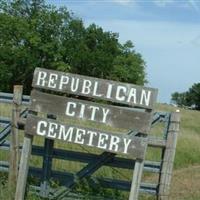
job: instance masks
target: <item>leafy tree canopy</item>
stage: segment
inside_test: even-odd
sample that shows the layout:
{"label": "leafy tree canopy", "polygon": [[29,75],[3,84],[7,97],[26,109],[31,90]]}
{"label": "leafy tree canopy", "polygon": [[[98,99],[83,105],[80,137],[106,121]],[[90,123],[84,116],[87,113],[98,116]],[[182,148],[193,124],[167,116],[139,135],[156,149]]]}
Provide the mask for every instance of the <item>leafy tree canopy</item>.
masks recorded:
{"label": "leafy tree canopy", "polygon": [[30,92],[32,78],[33,72],[35,67],[49,68],[58,70],[103,78],[107,78],[115,80],[129,82],[142,85],[146,82],[145,75],[145,63],[140,54],[136,53],[132,42],[128,41],[123,45],[118,42],[118,34],[104,31],[102,28],[94,24],[85,27],[82,20],[76,17],[64,7],[57,8],[50,5],[46,5],[44,0],[21,0],[13,1],[1,0],[0,5],[0,91],[12,91],[13,84],[23,84],[26,93]]}
{"label": "leafy tree canopy", "polygon": [[172,94],[172,101],[174,101],[177,105],[182,106],[187,106],[192,107],[198,110],[200,110],[200,83],[195,83],[195,85],[194,83],[190,89],[189,87],[189,90],[185,92],[181,93],[176,92]]}

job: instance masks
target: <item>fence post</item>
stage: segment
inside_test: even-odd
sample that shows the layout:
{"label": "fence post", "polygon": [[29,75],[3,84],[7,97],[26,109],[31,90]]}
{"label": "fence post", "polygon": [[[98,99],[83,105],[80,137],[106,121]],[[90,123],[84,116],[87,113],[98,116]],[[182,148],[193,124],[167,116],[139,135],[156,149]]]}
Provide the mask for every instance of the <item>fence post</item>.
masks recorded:
{"label": "fence post", "polygon": [[161,171],[159,188],[158,197],[159,200],[168,200],[169,198],[170,186],[172,175],[173,165],[175,157],[176,146],[177,142],[177,138],[179,130],[180,118],[180,114],[178,110],[177,112],[173,113],[171,113],[168,130],[167,138],[166,147],[164,151],[163,161],[162,162],[162,167]]}
{"label": "fence post", "polygon": [[[29,162],[31,154],[32,149],[33,135],[29,135],[25,130],[25,132],[23,144],[21,155],[19,170],[18,175],[16,190],[15,196],[15,200],[24,200],[25,198],[25,194],[27,182],[28,173],[29,169]],[[37,115],[37,113],[32,111],[31,112],[29,111],[30,114]]]}
{"label": "fence post", "polygon": [[144,164],[144,160],[140,160],[136,159],[133,175],[133,177],[131,187],[129,198],[129,200],[136,200],[138,199],[140,186],[142,175]]}
{"label": "fence post", "polygon": [[18,169],[19,161],[19,136],[18,123],[17,125],[20,116],[20,112],[21,108],[22,100],[23,86],[19,85],[15,85],[14,87],[13,96],[12,116],[11,123],[11,129],[10,146],[10,150],[9,169],[9,174],[8,181],[9,195],[10,199],[14,199],[14,194],[16,186],[17,180]]}
{"label": "fence post", "polygon": [[31,135],[25,135],[23,145],[20,162],[20,164],[18,176],[17,185],[16,189],[15,200],[24,200],[25,193],[27,180],[28,173],[29,167],[29,161],[31,153],[32,147],[33,136]]}
{"label": "fence post", "polygon": [[[54,140],[49,139],[45,138],[44,147],[43,164],[42,171],[42,175],[40,187],[40,195],[45,198],[48,198],[50,190],[49,182],[51,177],[52,164],[53,154]],[[47,118],[56,120],[56,116],[49,114],[48,113]]]}
{"label": "fence post", "polygon": [[48,139],[45,138],[44,152],[43,159],[42,178],[40,188],[40,195],[45,198],[48,198],[50,190],[49,182],[51,177],[52,159],[53,158],[52,156],[53,152],[54,140]]}
{"label": "fence post", "polygon": [[146,136],[146,142],[145,140],[146,145],[144,154],[144,158],[142,159],[138,159],[138,157],[135,161],[135,163],[133,175],[131,186],[129,197],[129,200],[138,200],[140,187],[141,183],[142,176],[143,172],[145,157],[147,149],[148,142],[148,138]]}

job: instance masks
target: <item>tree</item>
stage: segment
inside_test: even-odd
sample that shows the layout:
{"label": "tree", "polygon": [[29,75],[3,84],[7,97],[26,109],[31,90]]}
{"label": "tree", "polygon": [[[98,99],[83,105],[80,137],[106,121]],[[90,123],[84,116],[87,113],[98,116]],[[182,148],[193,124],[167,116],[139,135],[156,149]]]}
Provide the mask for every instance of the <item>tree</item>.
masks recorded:
{"label": "tree", "polygon": [[185,106],[194,107],[194,109],[199,110],[200,110],[200,83],[195,83],[195,85],[194,83],[190,89],[189,87],[189,90],[185,92],[181,93],[176,92],[172,94],[171,100],[174,101],[177,105],[181,106]]}
{"label": "tree", "polygon": [[194,84],[193,84],[191,88],[190,87],[187,95],[188,97],[188,101],[191,106],[193,105],[195,108],[195,109],[200,110],[200,83],[196,83]]}
{"label": "tree", "polygon": [[179,106],[188,106],[187,97],[187,92],[180,93],[176,92],[171,95],[172,97],[171,98],[172,102],[174,102]]}
{"label": "tree", "polygon": [[[109,32],[104,32],[102,28],[95,25],[96,24],[92,24],[87,28],[83,29],[83,24],[77,26],[73,22],[70,27],[76,35],[69,38],[65,41],[65,46],[70,47],[69,49],[66,48],[65,54],[71,56],[68,56],[72,59],[67,62],[73,67],[71,71],[75,73],[79,73],[85,75],[89,75],[98,77],[103,78],[107,78],[113,70],[113,63],[115,58],[120,52],[118,46],[118,42],[117,35]],[[79,30],[76,29],[79,28]]]}
{"label": "tree", "polygon": [[115,58],[114,62],[114,66],[113,70],[110,74],[110,78],[114,80],[116,80],[133,83],[137,84],[142,85],[146,82],[147,82],[145,78],[146,74],[145,73],[145,63],[142,57],[139,53],[135,53],[133,44],[131,41],[127,41],[124,45],[120,45],[120,49],[121,53]]}
{"label": "tree", "polygon": [[63,30],[67,27],[71,19],[67,9],[57,9],[45,5],[43,1],[36,0],[32,1],[13,1],[9,3],[6,1],[1,2],[0,25],[0,70],[1,74],[0,81],[0,86],[1,90],[11,91],[14,84],[23,84],[26,93],[30,91],[32,75],[35,67],[45,67],[54,69],[60,66],[59,65],[68,67],[67,63],[64,63],[62,57],[62,51],[61,38]]}
{"label": "tree", "polygon": [[94,24],[92,24],[86,28],[81,19],[76,17],[64,7],[57,8],[50,5],[46,5],[44,0],[22,0],[14,1],[1,0],[0,5],[0,91],[12,91],[13,84],[23,84],[25,92],[29,94],[31,87],[32,76],[35,67],[47,68],[103,78],[109,78],[117,80],[139,84],[145,84],[145,64],[140,54],[136,53],[132,44],[130,41],[123,45],[118,42],[118,34],[104,31],[102,28]]}

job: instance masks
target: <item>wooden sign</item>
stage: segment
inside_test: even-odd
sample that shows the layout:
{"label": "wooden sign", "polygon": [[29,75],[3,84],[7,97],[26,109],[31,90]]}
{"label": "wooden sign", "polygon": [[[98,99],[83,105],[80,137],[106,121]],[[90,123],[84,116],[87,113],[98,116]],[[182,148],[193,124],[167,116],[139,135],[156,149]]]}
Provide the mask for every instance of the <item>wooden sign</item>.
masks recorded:
{"label": "wooden sign", "polygon": [[[77,125],[72,125],[69,123],[63,123],[56,120],[38,117],[37,115],[28,114],[25,127],[25,135],[22,152],[15,200],[24,199],[25,189],[28,171],[28,163],[30,155],[33,136],[37,135],[54,140],[55,139],[68,143],[68,142],[98,148],[109,152],[118,153],[129,155],[136,158],[129,200],[137,200],[138,196],[144,163],[144,158],[147,145],[147,134],[149,131],[152,114],[157,95],[157,90],[152,88],[145,87],[124,83],[101,79],[73,74],[38,68],[36,68],[34,75],[32,84],[33,88],[54,91],[60,93],[72,94],[74,98],[69,98],[32,90],[31,99],[30,111],[34,111],[34,113],[52,114],[58,116],[65,116],[77,119],[93,121],[99,124],[108,125],[114,128],[128,129],[143,133],[139,136],[133,136],[108,132],[103,130],[99,130],[92,128],[88,128]],[[127,107],[112,106],[107,104],[101,104],[75,98],[80,96],[87,97],[91,100],[96,99],[122,104]],[[134,109],[129,107],[136,107]]]}
{"label": "wooden sign", "polygon": [[94,129],[90,129],[78,126],[67,125],[59,122],[55,120],[46,119],[31,115],[29,115],[27,119],[25,130],[28,134],[37,135],[52,139],[57,139],[66,142],[84,145],[91,147],[96,147],[105,151],[130,155],[137,158],[143,159],[147,140],[147,138],[143,138],[137,137],[131,138],[131,136],[124,135],[120,134],[115,134],[103,131],[96,130]]}
{"label": "wooden sign", "polygon": [[93,121],[94,122],[105,125],[108,125],[114,128],[119,128],[128,130],[132,130],[143,133],[149,133],[151,114],[137,109],[124,107],[114,106],[104,104],[94,103],[94,102],[77,99],[60,96],[44,93],[34,90],[33,90],[31,94],[31,103],[30,110],[45,113],[57,115],[61,115],[77,119]]}
{"label": "wooden sign", "polygon": [[152,109],[156,100],[157,94],[157,90],[152,88],[144,87],[131,84],[124,83],[107,80],[90,77],[74,74],[60,72],[46,69],[36,68],[34,75],[32,86],[35,88],[39,88],[56,91],[64,93],[72,94],[105,100],[123,104],[135,107],[140,107],[150,109]]}

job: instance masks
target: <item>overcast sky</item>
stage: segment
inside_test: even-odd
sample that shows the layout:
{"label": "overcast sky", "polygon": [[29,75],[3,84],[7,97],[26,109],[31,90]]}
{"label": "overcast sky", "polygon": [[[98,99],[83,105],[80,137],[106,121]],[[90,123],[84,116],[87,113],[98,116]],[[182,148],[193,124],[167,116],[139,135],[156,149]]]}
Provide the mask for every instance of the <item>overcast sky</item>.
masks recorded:
{"label": "overcast sky", "polygon": [[143,58],[146,62],[146,68],[147,78],[149,82],[148,86],[154,87],[159,89],[159,101],[169,103],[170,101],[171,93],[176,91],[181,92],[186,91],[194,83],[200,82],[200,1],[196,0],[142,0],[138,1],[132,0],[49,0],[46,2],[59,6],[65,6],[84,21],[86,26],[92,23],[94,23],[100,26],[105,30],[119,33],[119,39],[122,44],[127,40],[130,40],[134,43],[136,51],[142,54]]}

